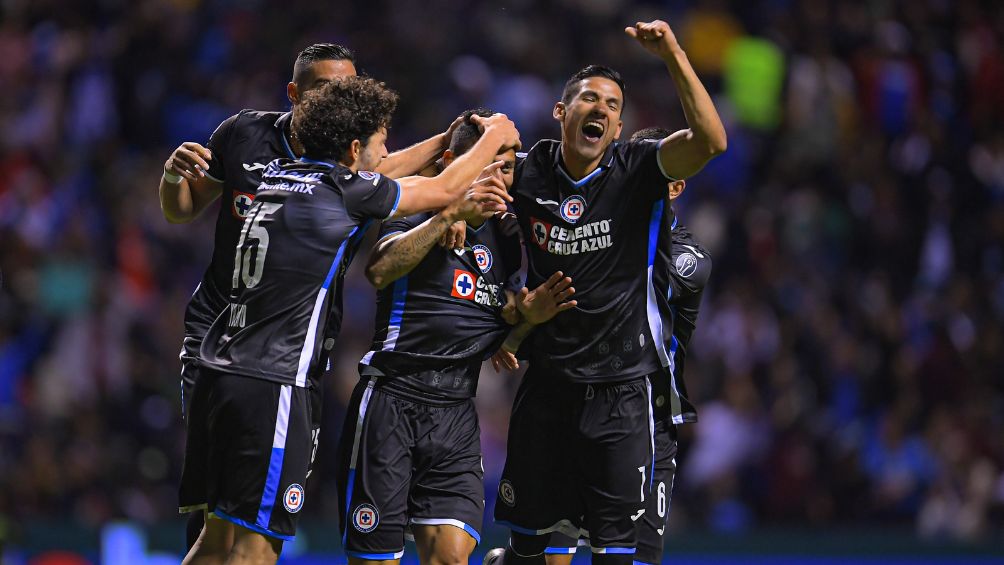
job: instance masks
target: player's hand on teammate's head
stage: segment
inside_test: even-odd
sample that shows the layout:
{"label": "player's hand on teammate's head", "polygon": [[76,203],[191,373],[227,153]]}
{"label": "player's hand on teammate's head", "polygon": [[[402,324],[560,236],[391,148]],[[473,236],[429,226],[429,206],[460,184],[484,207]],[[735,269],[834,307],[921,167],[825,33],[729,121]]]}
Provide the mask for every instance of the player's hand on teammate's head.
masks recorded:
{"label": "player's hand on teammate's head", "polygon": [[650,22],[638,22],[633,26],[625,27],[625,33],[636,40],[648,51],[660,57],[667,57],[672,55],[674,51],[680,48],[677,38],[668,24],[660,19]]}
{"label": "player's hand on teammate's head", "polygon": [[212,159],[212,154],[209,149],[195,142],[184,142],[172,154],[165,163],[165,171],[179,175],[191,182],[204,176],[209,167],[208,161]]}
{"label": "player's hand on teammate's head", "polygon": [[489,218],[497,212],[503,212],[507,210],[507,203],[512,199],[506,189],[504,182],[498,175],[490,174],[474,182],[468,189],[465,194],[445,209],[444,214],[448,219],[477,223],[481,220]]}
{"label": "player's hand on teammate's head", "polygon": [[444,248],[449,249],[462,249],[466,241],[466,231],[467,225],[465,221],[461,220],[452,224],[443,234],[440,239],[439,245]]}
{"label": "player's hand on teammate's head", "polygon": [[497,373],[500,373],[503,367],[511,371],[519,369],[518,361],[514,353],[510,352],[503,348],[501,348],[492,356],[491,360],[493,367]]}
{"label": "player's hand on teammate's head", "polygon": [[443,135],[444,142],[443,147],[446,148],[450,146],[453,135],[457,128],[465,122],[465,115],[461,114],[454,119],[451,123],[446,130]]}
{"label": "player's hand on teammate's head", "polygon": [[520,313],[527,322],[535,325],[543,323],[549,320],[559,313],[577,307],[577,301],[569,299],[574,295],[575,291],[570,277],[564,277],[562,272],[558,271],[538,287],[532,291],[524,287],[517,296],[516,305]]}
{"label": "player's hand on teammate's head", "polygon": [[482,134],[490,129],[497,130],[503,135],[503,141],[500,147],[507,149],[512,148],[518,150],[521,148],[521,144],[518,131],[514,123],[505,114],[497,113],[487,117],[480,116],[475,114],[470,116],[471,121],[478,126]]}

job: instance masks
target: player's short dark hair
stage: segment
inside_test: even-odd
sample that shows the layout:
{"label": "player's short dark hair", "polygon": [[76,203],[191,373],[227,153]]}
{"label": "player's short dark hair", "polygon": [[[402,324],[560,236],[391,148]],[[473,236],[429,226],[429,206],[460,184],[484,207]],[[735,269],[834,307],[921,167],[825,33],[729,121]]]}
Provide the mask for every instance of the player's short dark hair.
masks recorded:
{"label": "player's short dark hair", "polygon": [[630,141],[633,142],[649,140],[660,140],[666,138],[672,133],[669,129],[661,127],[647,127],[649,128],[644,128],[637,131],[631,136]]}
{"label": "player's short dark hair", "polygon": [[317,89],[304,93],[302,103],[295,115],[292,124],[293,131],[304,148],[307,156],[318,159],[341,159],[356,138],[364,144],[382,127],[387,127],[398,102],[398,95],[383,83],[367,77],[350,76],[335,80]]}
{"label": "player's short dark hair", "polygon": [[485,108],[477,108],[465,111],[462,115],[463,120],[461,124],[455,129],[450,141],[449,148],[452,153],[456,156],[462,155],[471,149],[480,138],[482,133],[478,126],[470,117],[475,115],[483,117],[491,117],[495,112]]}
{"label": "player's short dark hair", "polygon": [[341,45],[330,43],[317,43],[309,46],[303,49],[298,55],[294,64],[293,76],[293,80],[297,85],[301,85],[301,80],[303,76],[313,63],[319,61],[332,60],[336,61],[345,60],[355,64],[355,56],[351,49]]}
{"label": "player's short dark hair", "polygon": [[619,86],[622,92],[622,97],[626,96],[626,90],[624,82],[620,74],[615,70],[609,67],[601,65],[590,65],[578,71],[569,78],[564,87],[561,101],[566,104],[570,102],[578,92],[578,86],[580,82],[586,79],[594,77],[602,77],[613,81]]}

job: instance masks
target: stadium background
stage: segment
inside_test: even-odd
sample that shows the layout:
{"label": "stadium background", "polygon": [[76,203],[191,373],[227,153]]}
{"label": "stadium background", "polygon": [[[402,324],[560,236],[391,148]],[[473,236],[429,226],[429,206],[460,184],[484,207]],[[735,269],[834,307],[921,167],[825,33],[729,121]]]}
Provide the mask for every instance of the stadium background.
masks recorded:
{"label": "stadium background", "polygon": [[[210,257],[215,206],[193,225],[170,226],[161,215],[155,189],[163,162],[181,140],[205,141],[218,122],[241,108],[286,109],[284,90],[298,49],[323,40],[353,47],[360,71],[385,81],[403,95],[388,142],[392,151],[441,130],[462,110],[482,104],[511,115],[527,143],[559,134],[549,114],[565,78],[586,63],[608,63],[623,72],[628,85],[624,133],[649,125],[685,126],[663,66],[622,34],[623,26],[639,20],[667,19],[715,99],[729,132],[729,150],[688,183],[677,212],[711,251],[716,262],[688,365],[687,381],[699,404],[701,423],[686,427],[670,521],[672,562],[803,562],[812,554],[843,563],[867,554],[919,564],[921,552],[967,562],[1004,555],[1004,10],[993,0],[842,2],[819,0],[633,2],[629,0],[357,2],[221,0],[10,0],[0,3],[0,463],[0,562],[13,563],[135,562],[149,548],[158,564],[181,552],[183,520],[175,512],[183,439],[177,392],[183,309]],[[319,470],[309,487],[300,542],[287,548],[291,563],[337,560],[333,448],[357,362],[371,335],[374,293],[361,275],[362,256],[349,274],[336,377],[329,382]],[[479,397],[490,506],[504,452],[505,426],[516,377],[484,372]]]}

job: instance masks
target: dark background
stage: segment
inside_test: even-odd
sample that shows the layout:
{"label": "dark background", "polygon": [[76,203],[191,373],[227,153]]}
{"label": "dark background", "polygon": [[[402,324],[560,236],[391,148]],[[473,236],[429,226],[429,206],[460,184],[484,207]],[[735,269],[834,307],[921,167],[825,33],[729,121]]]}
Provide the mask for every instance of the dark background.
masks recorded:
{"label": "dark background", "polygon": [[[10,563],[66,542],[39,531],[91,532],[116,519],[177,533],[173,548],[180,551],[182,522],[175,510],[184,436],[177,393],[183,310],[210,257],[215,205],[192,225],[169,225],[160,214],[156,188],[163,161],[182,140],[204,141],[219,122],[241,108],[286,109],[285,89],[297,51],[311,43],[330,40],[355,49],[359,71],[385,81],[402,95],[387,145],[393,150],[443,130],[459,111],[482,104],[507,113],[518,124],[525,144],[559,134],[550,114],[566,76],[590,62],[619,68],[628,83],[624,135],[644,126],[686,127],[672,84],[662,65],[623,34],[625,24],[659,18],[668,21],[715,100],[729,133],[729,151],[688,182],[676,212],[710,250],[715,264],[685,375],[702,421],[683,430],[679,473],[669,523],[676,534],[744,535],[785,527],[804,531],[887,530],[964,547],[1001,547],[1004,503],[1004,14],[998,2],[933,0],[853,2],[816,0],[635,2],[626,0],[343,2],[188,0],[7,0],[0,5],[0,543]],[[374,294],[355,265],[349,273],[337,376],[328,383],[320,469],[310,485],[302,523],[321,528],[337,516],[332,460],[344,402],[357,377],[355,365],[371,338]],[[489,506],[504,454],[505,428],[516,377],[486,370],[479,394]]]}

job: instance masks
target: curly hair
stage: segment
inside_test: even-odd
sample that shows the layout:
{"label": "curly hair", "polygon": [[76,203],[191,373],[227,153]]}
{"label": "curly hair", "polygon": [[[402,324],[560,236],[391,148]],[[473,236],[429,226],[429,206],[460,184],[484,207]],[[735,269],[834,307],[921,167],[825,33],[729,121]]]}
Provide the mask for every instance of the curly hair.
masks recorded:
{"label": "curly hair", "polygon": [[658,127],[649,127],[637,131],[631,136],[630,141],[634,142],[638,141],[655,140],[661,140],[669,136],[672,132],[665,128],[656,126]]}
{"label": "curly hair", "polygon": [[383,83],[367,77],[352,76],[333,81],[318,89],[305,93],[292,122],[292,129],[305,150],[307,156],[318,159],[341,159],[355,139],[366,145],[371,136],[383,127],[387,127],[398,102],[398,95]]}

